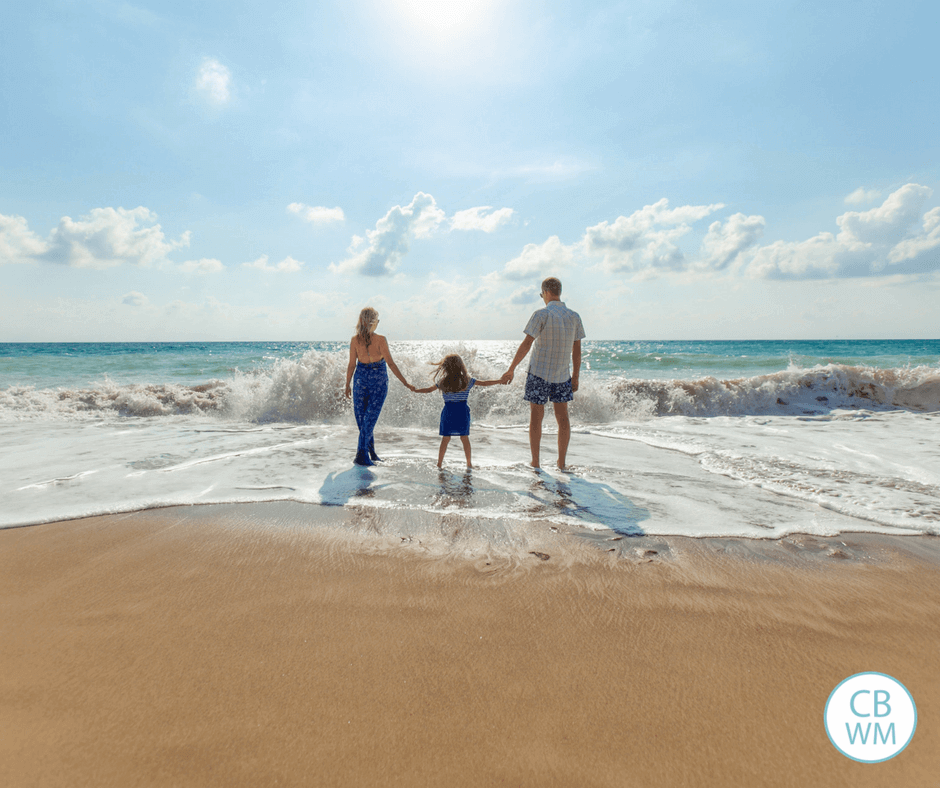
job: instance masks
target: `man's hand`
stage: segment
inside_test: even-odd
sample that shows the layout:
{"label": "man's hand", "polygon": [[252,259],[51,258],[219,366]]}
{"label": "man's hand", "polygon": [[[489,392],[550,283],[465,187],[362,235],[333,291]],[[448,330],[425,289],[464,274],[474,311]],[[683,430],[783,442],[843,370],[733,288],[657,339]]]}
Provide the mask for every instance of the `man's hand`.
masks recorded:
{"label": "man's hand", "polygon": [[519,346],[508,370],[499,380],[504,385],[510,383],[513,379],[515,369],[528,353],[535,339],[534,336],[526,335]]}
{"label": "man's hand", "polygon": [[572,388],[572,392],[577,392],[579,387],[579,382],[578,377],[572,377],[571,384]]}

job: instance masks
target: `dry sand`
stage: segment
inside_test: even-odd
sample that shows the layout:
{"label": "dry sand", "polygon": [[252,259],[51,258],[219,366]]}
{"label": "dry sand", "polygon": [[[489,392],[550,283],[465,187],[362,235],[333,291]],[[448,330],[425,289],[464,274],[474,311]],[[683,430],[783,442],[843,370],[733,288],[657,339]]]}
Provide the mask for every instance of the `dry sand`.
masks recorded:
{"label": "dry sand", "polygon": [[[755,542],[676,539],[578,547],[559,537],[553,554],[481,555],[473,560],[432,553],[406,540],[336,538],[356,510],[253,506],[177,508],[0,531],[0,784],[6,786],[464,786],[940,786],[940,538],[863,537]],[[878,765],[853,762],[834,749],[823,728],[823,709],[830,691],[849,674],[870,670],[888,673],[906,684],[918,706],[918,729],[907,750]]]}

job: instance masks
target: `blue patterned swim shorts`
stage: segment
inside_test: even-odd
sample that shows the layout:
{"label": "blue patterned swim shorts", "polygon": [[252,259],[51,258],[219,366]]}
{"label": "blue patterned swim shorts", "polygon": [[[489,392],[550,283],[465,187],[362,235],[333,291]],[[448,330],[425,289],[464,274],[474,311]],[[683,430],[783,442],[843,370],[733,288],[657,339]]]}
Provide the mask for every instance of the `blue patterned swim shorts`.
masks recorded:
{"label": "blue patterned swim shorts", "polygon": [[571,379],[560,383],[551,383],[528,372],[525,388],[524,400],[534,404],[543,405],[549,401],[553,402],[568,402],[573,400],[573,393]]}

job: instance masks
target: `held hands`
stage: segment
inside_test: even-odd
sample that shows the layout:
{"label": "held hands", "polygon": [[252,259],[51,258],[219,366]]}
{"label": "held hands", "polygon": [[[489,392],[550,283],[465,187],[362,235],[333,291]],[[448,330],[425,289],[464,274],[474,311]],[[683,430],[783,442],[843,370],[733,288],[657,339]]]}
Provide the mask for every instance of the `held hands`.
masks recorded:
{"label": "held hands", "polygon": [[411,392],[415,392],[417,387],[412,384],[406,382],[405,385]]}
{"label": "held hands", "polygon": [[508,371],[504,373],[499,380],[500,384],[506,385],[512,382],[514,375],[512,370],[508,370]]}

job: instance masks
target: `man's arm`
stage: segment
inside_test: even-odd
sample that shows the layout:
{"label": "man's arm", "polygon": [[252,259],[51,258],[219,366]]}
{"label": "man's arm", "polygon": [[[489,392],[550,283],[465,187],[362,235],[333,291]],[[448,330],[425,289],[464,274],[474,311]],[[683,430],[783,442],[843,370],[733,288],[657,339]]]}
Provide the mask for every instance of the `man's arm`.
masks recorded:
{"label": "man's arm", "polygon": [[572,369],[573,367],[571,382],[573,392],[577,392],[579,385],[579,375],[581,363],[581,340],[574,340],[572,348]]}
{"label": "man's arm", "polygon": [[524,339],[520,344],[517,350],[514,358],[508,370],[500,379],[500,383],[507,384],[513,380],[515,369],[528,353],[536,337],[527,334]]}

